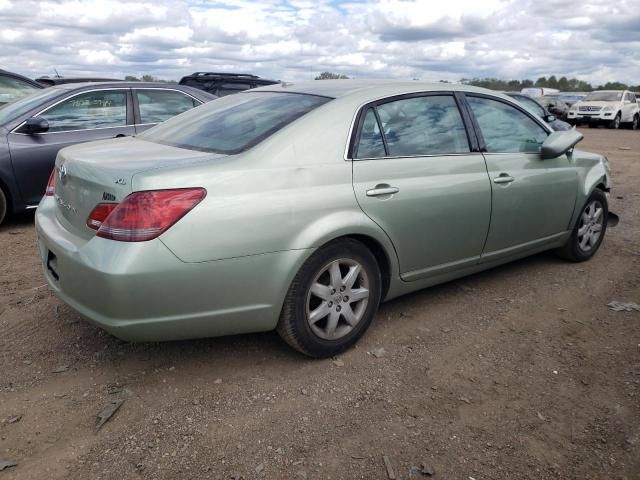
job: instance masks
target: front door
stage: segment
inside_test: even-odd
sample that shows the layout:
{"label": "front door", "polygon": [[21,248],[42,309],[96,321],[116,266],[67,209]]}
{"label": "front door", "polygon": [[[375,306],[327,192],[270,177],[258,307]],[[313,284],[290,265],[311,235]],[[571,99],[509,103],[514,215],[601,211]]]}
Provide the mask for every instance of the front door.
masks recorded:
{"label": "front door", "polygon": [[49,131],[38,134],[27,134],[23,127],[18,128],[8,135],[8,139],[12,163],[18,186],[24,202],[28,205],[37,205],[44,192],[49,177],[53,168],[56,156],[60,149],[73,144],[134,134],[134,127],[127,124],[127,103],[128,89],[118,89],[116,90],[100,90],[77,94],[58,103],[38,115],[49,122]]}
{"label": "front door", "polygon": [[491,205],[491,189],[483,156],[479,153],[472,153],[466,130],[456,100],[452,94],[432,94],[389,99],[373,104],[364,112],[353,152],[353,183],[357,199],[363,211],[385,231],[393,243],[399,258],[401,275],[404,280],[411,281],[462,267],[479,261],[488,230]]}
{"label": "front door", "polygon": [[549,134],[547,130],[522,109],[498,99],[467,94],[466,97],[480,130],[485,152],[487,167],[493,191],[493,204],[490,229],[484,252],[486,256],[508,253],[514,249],[526,249],[548,241],[568,230],[577,195],[578,179],[576,169],[566,155],[553,159],[542,159],[540,153],[542,144]]}

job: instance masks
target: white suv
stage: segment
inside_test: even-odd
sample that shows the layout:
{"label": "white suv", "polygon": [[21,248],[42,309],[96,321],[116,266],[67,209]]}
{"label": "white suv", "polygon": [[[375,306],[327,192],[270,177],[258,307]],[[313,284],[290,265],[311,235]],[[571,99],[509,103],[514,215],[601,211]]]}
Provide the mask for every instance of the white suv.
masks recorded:
{"label": "white suv", "polygon": [[602,90],[589,93],[586,97],[576,103],[570,108],[567,119],[569,123],[577,125],[585,123],[592,127],[602,123],[610,128],[618,128],[624,124],[635,130],[638,128],[640,119],[640,110],[634,93],[628,91],[616,90]]}

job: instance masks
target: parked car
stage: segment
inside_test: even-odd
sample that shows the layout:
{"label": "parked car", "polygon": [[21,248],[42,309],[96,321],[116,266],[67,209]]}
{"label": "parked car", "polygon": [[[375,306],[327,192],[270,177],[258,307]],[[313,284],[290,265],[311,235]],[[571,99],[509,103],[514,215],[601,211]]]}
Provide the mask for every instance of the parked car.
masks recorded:
{"label": "parked car", "polygon": [[32,80],[21,75],[3,70],[0,69],[0,108],[4,105],[13,102],[38,90],[43,88],[43,86]]}
{"label": "parked car", "polygon": [[180,84],[200,89],[220,97],[255,88],[279,83],[278,81],[261,78],[255,75],[247,74],[224,73],[208,72],[196,72],[192,74],[184,77],[180,80]]}
{"label": "parked car", "polygon": [[543,107],[551,114],[564,121],[567,117],[569,109],[568,105],[557,97],[549,96],[545,96],[536,99],[539,104]]}
{"label": "parked car", "polygon": [[568,121],[573,124],[578,125],[585,123],[591,127],[602,125],[615,129],[619,128],[624,125],[634,130],[638,128],[640,121],[640,109],[637,102],[636,95],[632,92],[625,90],[602,90],[589,93],[586,97],[574,104],[570,109],[568,115]]}
{"label": "parked car", "polygon": [[44,76],[36,79],[36,81],[46,87],[51,86],[72,83],[101,82],[112,82],[123,81],[118,79],[105,78],[93,77],[48,77]]}
{"label": "parked car", "polygon": [[553,130],[558,131],[568,130],[572,128],[570,124],[558,118],[538,102],[539,99],[534,99],[527,95],[514,92],[503,92],[507,95],[515,100],[532,113],[537,115],[550,125]]}
{"label": "parked car", "polygon": [[583,137],[577,130],[554,132],[547,124],[504,94],[464,85],[340,80],[269,86],[222,98],[156,126],[139,136],[72,146],[61,151],[35,219],[45,277],[56,295],[84,316],[118,337],[130,340],[167,340],[277,330],[288,344],[309,356],[332,356],[356,342],[369,326],[382,301],[552,248],[569,261],[587,261],[598,249],[604,237],[608,215],[606,191],[611,187],[607,158],[573,149]]}
{"label": "parked car", "polygon": [[521,94],[536,98],[548,95],[559,94],[559,90],[551,88],[543,87],[526,87],[522,88],[520,92]]}
{"label": "parked car", "polygon": [[36,207],[42,196],[57,154],[61,148],[76,143],[137,134],[166,119],[190,109],[216,97],[205,92],[188,87],[153,83],[129,82],[69,84],[46,88],[0,109],[0,224],[9,211],[17,212]]}
{"label": "parked car", "polygon": [[578,101],[579,101],[586,97],[589,94],[582,92],[560,92],[557,98],[565,103],[570,107]]}

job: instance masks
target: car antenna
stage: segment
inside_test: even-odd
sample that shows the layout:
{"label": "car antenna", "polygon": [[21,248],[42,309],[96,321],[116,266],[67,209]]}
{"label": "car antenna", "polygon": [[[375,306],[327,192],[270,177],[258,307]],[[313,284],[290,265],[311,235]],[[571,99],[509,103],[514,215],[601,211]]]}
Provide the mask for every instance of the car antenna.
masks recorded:
{"label": "car antenna", "polygon": [[54,70],[56,74],[56,78],[62,78],[60,74],[58,72],[56,68],[54,68]]}

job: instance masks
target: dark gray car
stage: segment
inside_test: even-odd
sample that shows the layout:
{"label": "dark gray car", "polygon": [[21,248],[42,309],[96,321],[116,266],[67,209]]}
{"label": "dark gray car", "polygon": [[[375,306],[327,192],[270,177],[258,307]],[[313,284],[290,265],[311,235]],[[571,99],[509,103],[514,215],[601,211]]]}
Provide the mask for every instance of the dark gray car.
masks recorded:
{"label": "dark gray car", "polygon": [[0,108],[0,224],[8,212],[17,212],[36,207],[43,194],[57,154],[61,148],[77,143],[138,134],[156,124],[217,97],[201,90],[174,84],[134,82],[103,82],[99,83],[65,84],[40,90],[15,102]]}

